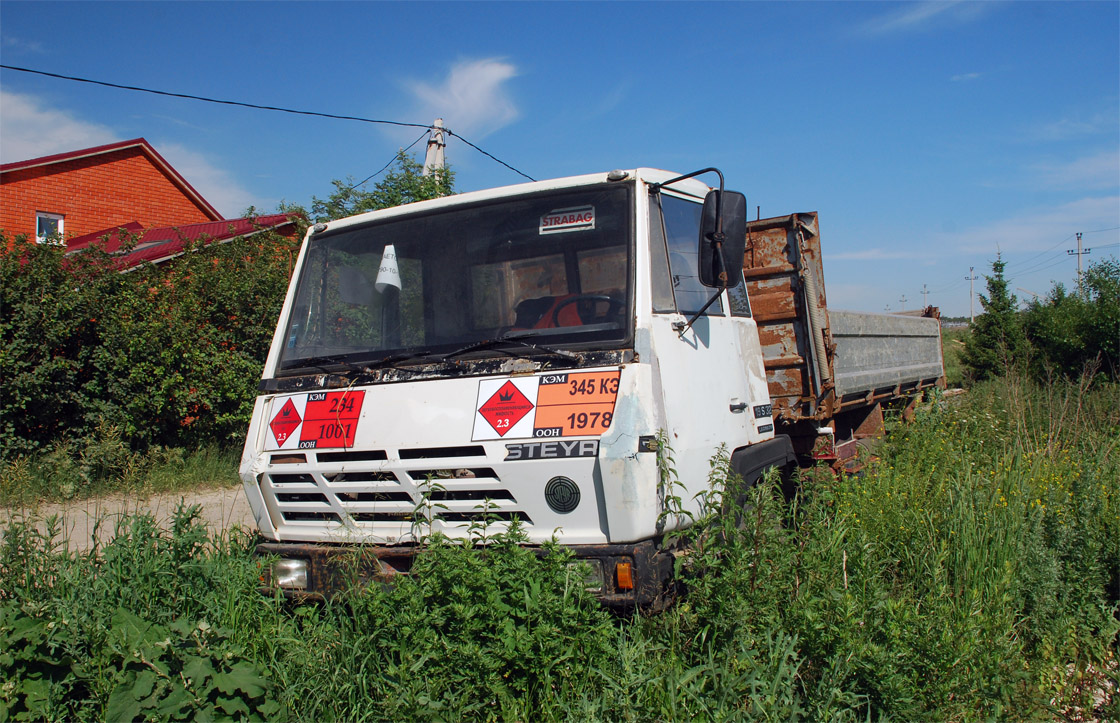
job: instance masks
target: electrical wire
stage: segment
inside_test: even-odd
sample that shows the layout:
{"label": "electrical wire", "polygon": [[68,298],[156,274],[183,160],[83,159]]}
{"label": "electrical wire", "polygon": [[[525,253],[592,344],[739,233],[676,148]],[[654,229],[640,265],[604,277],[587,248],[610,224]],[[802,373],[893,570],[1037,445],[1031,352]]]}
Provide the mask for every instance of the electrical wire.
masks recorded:
{"label": "electrical wire", "polygon": [[385,171],[391,165],[396,161],[400,154],[409,150],[425,137],[429,135],[429,131],[427,130],[408,146],[399,151],[380,169],[367,177],[361,181],[350,186],[346,190],[347,192],[366,183],[371,179]]}
{"label": "electrical wire", "polygon": [[1076,234],[1071,234],[1052,246],[1038,253],[1033,256],[1023,260],[1014,262],[1008,262],[1006,268],[1025,265],[1032,262],[1039,257],[1043,256],[1067,241],[1075,237]]}
{"label": "electrical wire", "polygon": [[[424,128],[426,132],[432,129],[432,125],[360,117],[288,108],[221,99],[182,93],[178,93],[60,74],[5,64],[0,64],[0,68],[58,79],[157,95],[246,108],[325,118],[404,127]],[[449,136],[457,138],[467,145],[510,170],[531,181],[536,180],[474,144],[461,135],[443,127],[443,131]]]}

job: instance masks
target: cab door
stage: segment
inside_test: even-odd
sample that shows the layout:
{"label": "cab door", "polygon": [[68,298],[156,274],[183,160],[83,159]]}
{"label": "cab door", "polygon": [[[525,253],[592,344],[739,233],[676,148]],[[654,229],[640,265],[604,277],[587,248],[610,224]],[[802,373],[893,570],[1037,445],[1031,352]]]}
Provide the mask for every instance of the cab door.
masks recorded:
{"label": "cab door", "polygon": [[[701,285],[697,272],[697,250],[703,200],[662,190],[649,197],[652,317],[651,342],[654,352],[654,383],[662,392],[662,425],[679,482],[684,486],[683,494],[678,494],[686,508],[697,509],[696,494],[707,488],[712,460],[723,445],[727,452],[774,435],[767,408],[769,401],[756,325],[751,316],[739,265],[739,284],[721,295],[689,328],[684,322],[694,316],[717,291]],[[756,412],[767,412],[766,417],[756,417]]]}

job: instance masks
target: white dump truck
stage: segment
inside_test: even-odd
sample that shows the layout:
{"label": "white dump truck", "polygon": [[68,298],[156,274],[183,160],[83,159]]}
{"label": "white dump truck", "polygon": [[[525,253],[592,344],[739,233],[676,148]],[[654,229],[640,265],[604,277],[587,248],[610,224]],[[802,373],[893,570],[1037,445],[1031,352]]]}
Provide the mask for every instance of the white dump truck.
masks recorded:
{"label": "white dump truck", "polygon": [[[625,607],[655,603],[671,582],[673,562],[660,543],[683,518],[664,514],[668,494],[694,510],[718,450],[727,449],[734,471],[751,481],[768,469],[819,459],[842,460],[851,444],[872,431],[881,402],[913,394],[943,378],[938,319],[827,314],[815,214],[747,222],[745,197],[723,189],[723,176],[713,169],[683,175],[643,167],[466,193],[317,224],[306,234],[263,374],[241,463],[241,478],[263,539],[257,552],[273,561],[265,572],[268,584],[296,596],[329,594],[342,581],[341,567],[380,579],[408,572],[419,536],[436,532],[455,539],[519,522],[531,546],[555,538],[593,571],[589,584],[606,604]],[[667,445],[681,489],[665,490],[657,460]],[[709,172],[720,176],[717,191],[696,179]]]}

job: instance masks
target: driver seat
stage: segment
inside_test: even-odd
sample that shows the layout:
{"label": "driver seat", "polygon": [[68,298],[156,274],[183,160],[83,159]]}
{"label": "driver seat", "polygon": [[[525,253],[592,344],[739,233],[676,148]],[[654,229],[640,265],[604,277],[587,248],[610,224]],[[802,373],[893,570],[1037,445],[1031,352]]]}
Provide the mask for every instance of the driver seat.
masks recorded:
{"label": "driver seat", "polygon": [[555,309],[568,299],[572,298],[576,294],[569,294],[556,297],[549,296],[526,299],[519,302],[515,308],[515,320],[512,328],[516,330],[556,328],[557,327],[580,326],[584,323],[580,317],[575,303],[567,305],[561,309],[557,318],[558,324],[554,321]]}

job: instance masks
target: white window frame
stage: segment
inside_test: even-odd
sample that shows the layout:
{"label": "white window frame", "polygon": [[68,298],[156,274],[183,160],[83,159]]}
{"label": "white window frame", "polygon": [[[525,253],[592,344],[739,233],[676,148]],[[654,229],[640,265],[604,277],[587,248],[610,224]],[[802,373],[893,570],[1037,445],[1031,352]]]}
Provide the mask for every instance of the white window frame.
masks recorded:
{"label": "white window frame", "polygon": [[[36,239],[37,243],[49,243],[64,244],[64,215],[60,214],[45,212],[36,212]],[[53,241],[48,241],[45,236],[40,234],[40,220],[51,220],[57,222],[57,229],[58,239]]]}

